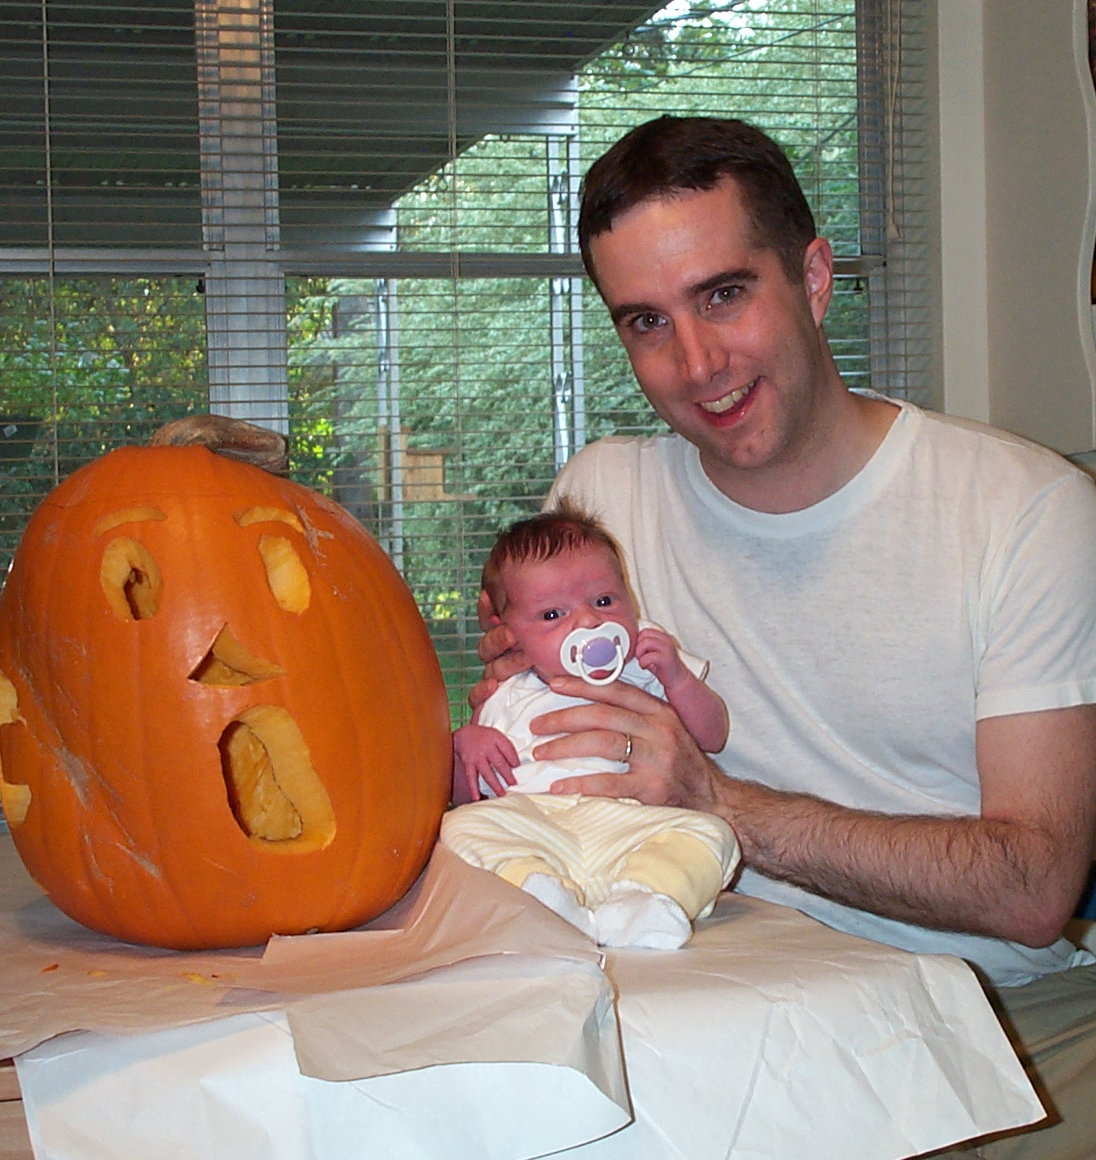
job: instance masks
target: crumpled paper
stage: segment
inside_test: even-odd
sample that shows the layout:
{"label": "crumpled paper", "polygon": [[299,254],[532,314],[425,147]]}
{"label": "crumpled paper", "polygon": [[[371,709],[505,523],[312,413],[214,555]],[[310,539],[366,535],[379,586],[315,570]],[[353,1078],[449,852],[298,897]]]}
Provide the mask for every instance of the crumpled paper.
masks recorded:
{"label": "crumpled paper", "polygon": [[[599,967],[600,951],[588,938],[524,893],[439,848],[419,881],[397,906],[359,931],[272,939],[261,959],[259,949],[201,954],[132,947],[82,929],[39,898],[0,918],[0,955],[10,952],[18,969],[4,979],[6,1050],[41,1044],[16,1059],[31,1136],[39,1157],[100,1156],[180,1157],[201,1154],[292,1160],[358,1157],[364,1133],[378,1156],[469,1155],[481,1160],[513,1160],[571,1148],[619,1129],[631,1120],[611,984]],[[81,1027],[96,1033],[59,1035]]]}
{"label": "crumpled paper", "polygon": [[473,868],[439,846],[423,874],[402,900],[372,923],[349,933],[272,938],[268,947],[206,952],[176,952],[127,944],[84,928],[57,911],[30,880],[9,843],[0,844],[0,1011],[0,1058],[17,1054],[52,1036],[75,1030],[129,1032],[182,1025],[244,1011],[279,1009],[300,997],[378,986],[434,971],[468,959],[502,955],[534,956],[544,960],[596,964],[601,958],[597,947],[584,935],[525,894],[489,873]]}
{"label": "crumpled paper", "polygon": [[269,940],[263,955],[261,972],[248,974],[248,983],[287,995],[377,986],[484,955],[513,954],[600,962],[600,949],[580,931],[496,875],[468,865],[443,846],[437,846],[422,877],[405,897],[377,920],[358,931],[300,936],[276,936]]}
{"label": "crumpled paper", "polygon": [[293,1041],[284,1013],[263,1012],[130,1035],[78,1034],[47,1042],[17,1060],[36,1160],[290,1160],[419,1160],[432,1156],[453,1160],[524,1160],[577,1146],[620,1128],[630,1116],[573,1069],[542,1064],[460,1064],[335,1083],[299,1074]]}
{"label": "crumpled paper", "polygon": [[598,965],[602,955],[587,936],[495,875],[471,867],[440,846],[416,887],[371,929],[327,935],[276,937],[269,941],[258,972],[247,975],[253,986],[296,997],[287,1010],[302,1074],[330,1080],[349,1080],[444,1064],[481,1062],[546,1063],[572,1067],[590,1076],[607,1097],[627,1108],[611,988]]}

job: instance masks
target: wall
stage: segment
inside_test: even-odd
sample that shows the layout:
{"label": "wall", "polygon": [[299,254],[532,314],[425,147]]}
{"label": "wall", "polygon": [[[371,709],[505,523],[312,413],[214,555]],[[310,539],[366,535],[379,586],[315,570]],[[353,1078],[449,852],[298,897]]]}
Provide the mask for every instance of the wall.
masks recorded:
{"label": "wall", "polygon": [[1086,0],[935,0],[939,94],[943,407],[947,411],[999,425],[1070,454],[1096,449],[1096,349],[1090,293],[1091,258],[1096,227],[1096,98],[1088,71]]}

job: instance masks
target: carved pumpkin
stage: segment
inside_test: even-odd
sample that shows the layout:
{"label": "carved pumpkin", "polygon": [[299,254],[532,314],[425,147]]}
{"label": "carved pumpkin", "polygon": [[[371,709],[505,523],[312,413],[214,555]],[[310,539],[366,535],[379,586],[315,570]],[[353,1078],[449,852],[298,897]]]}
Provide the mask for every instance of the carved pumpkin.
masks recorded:
{"label": "carved pumpkin", "polygon": [[428,858],[447,798],[450,752],[446,697],[437,659],[412,595],[384,552],[343,509],[311,490],[199,447],[124,447],[74,473],[45,499],[29,523],[0,601],[0,793],[15,843],[28,869],[59,908],[85,925],[130,941],[180,948],[252,945],[275,933],[346,929],[380,913],[404,893]]}

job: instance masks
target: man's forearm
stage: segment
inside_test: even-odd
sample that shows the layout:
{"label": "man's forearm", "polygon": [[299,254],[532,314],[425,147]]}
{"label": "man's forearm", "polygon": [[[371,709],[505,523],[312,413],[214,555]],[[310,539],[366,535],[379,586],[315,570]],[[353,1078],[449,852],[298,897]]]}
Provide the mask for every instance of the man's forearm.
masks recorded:
{"label": "man's forearm", "polygon": [[1037,827],[973,817],[890,816],[845,808],[807,795],[783,793],[754,783],[726,779],[718,788],[718,812],[730,822],[740,839],[746,864],[768,876],[790,882],[849,906],[920,925],[1009,938],[1031,945],[1044,945],[1057,936],[1061,923],[1057,898],[1070,891],[1061,881],[1060,853],[1051,837]]}

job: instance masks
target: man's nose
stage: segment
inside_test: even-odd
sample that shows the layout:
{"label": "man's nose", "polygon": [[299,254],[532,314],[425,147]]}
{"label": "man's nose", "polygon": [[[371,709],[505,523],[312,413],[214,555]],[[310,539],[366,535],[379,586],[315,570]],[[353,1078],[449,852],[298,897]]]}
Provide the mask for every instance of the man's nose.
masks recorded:
{"label": "man's nose", "polygon": [[702,385],[711,381],[726,365],[726,356],[714,327],[700,318],[689,316],[676,322],[676,336],[681,364],[689,382]]}

